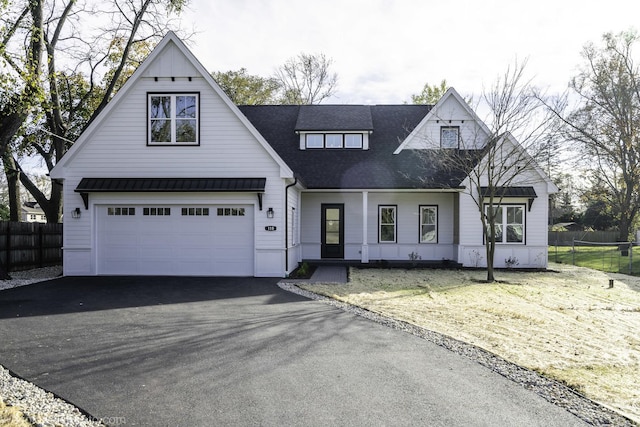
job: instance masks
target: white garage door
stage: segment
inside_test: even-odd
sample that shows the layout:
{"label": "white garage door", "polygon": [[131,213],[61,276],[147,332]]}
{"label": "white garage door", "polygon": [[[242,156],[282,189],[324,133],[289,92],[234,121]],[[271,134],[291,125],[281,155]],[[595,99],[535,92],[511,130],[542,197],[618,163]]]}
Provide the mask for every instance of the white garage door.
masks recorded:
{"label": "white garage door", "polygon": [[97,222],[98,274],[165,275],[187,275],[254,276],[254,240],[253,207],[248,205],[220,206],[183,206],[112,205],[97,207]]}

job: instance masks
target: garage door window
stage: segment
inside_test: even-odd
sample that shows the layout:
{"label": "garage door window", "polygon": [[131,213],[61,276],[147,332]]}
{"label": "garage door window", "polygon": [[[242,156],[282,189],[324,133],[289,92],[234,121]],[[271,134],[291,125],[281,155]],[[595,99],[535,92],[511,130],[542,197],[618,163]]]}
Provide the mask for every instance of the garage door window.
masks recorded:
{"label": "garage door window", "polygon": [[108,207],[107,209],[108,215],[113,216],[131,216],[135,215],[135,208],[131,207]]}
{"label": "garage door window", "polygon": [[245,216],[245,208],[238,208],[232,207],[234,208],[218,208],[217,211],[217,215],[220,216]]}
{"label": "garage door window", "polygon": [[182,216],[209,216],[209,208],[182,208]]}
{"label": "garage door window", "polygon": [[166,208],[160,207],[158,208],[155,207],[151,208],[143,208],[143,215],[146,216],[168,216],[172,213],[171,212],[170,208]]}

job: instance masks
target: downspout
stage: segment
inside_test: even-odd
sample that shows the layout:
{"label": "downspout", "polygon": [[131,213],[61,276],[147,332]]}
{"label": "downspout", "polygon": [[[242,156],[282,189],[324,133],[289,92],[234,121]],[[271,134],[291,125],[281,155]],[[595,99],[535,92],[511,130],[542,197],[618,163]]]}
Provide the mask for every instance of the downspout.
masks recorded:
{"label": "downspout", "polygon": [[288,189],[297,184],[298,179],[294,174],[294,182],[290,184],[285,187],[285,240],[284,244],[285,254],[285,271],[288,276],[288,235],[289,231],[288,222],[289,213],[288,208]]}

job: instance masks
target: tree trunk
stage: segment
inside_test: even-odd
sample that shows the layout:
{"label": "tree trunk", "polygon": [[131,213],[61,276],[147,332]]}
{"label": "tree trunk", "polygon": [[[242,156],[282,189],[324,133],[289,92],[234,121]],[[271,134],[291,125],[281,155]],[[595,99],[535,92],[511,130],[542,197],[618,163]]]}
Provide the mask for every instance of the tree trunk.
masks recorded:
{"label": "tree trunk", "polygon": [[623,214],[620,219],[619,224],[619,234],[618,239],[619,241],[623,241],[625,242],[629,240],[630,228],[630,223],[629,218],[628,218]]}
{"label": "tree trunk", "polygon": [[19,222],[21,219],[21,201],[19,179],[20,173],[16,166],[11,153],[9,153],[7,148],[2,157],[4,169],[7,181],[9,202],[10,216],[9,221]]}
{"label": "tree trunk", "polygon": [[488,239],[485,246],[486,250],[487,266],[487,277],[486,281],[490,283],[495,282],[494,269],[495,245],[495,243],[491,241],[493,239]]}

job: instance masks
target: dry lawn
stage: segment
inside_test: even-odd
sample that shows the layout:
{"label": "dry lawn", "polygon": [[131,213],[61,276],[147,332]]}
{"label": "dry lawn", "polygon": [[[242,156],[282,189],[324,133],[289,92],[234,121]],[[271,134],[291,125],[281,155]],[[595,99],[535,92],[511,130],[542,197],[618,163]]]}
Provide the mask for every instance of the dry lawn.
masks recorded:
{"label": "dry lawn", "polygon": [[[604,273],[579,267],[551,264],[549,272],[496,272],[498,283],[482,283],[487,272],[464,270],[409,270],[351,269],[350,283],[341,285],[308,284],[303,288],[429,329],[481,347],[517,364],[534,370],[565,383],[589,397],[640,422],[640,278]],[[607,288],[610,277],[615,279],[614,288]]]}
{"label": "dry lawn", "polygon": [[0,426],[9,427],[29,427],[33,425],[27,421],[21,411],[17,407],[11,406],[7,406],[0,398]]}

